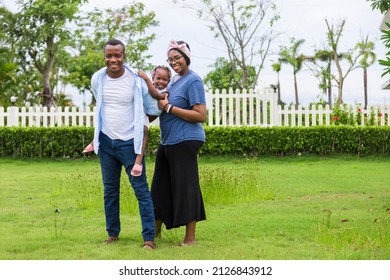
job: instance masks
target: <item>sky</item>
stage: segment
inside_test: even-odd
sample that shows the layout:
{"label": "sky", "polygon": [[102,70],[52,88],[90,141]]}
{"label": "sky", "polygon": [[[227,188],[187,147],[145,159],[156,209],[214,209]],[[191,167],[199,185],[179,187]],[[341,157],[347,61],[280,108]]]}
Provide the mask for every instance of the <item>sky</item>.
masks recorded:
{"label": "sky", "polygon": [[[378,59],[384,59],[386,51],[380,39],[381,34],[380,27],[384,16],[377,10],[373,11],[366,0],[294,0],[275,0],[281,17],[275,29],[282,34],[274,42],[271,50],[274,54],[267,59],[267,63],[260,77],[259,86],[266,87],[277,82],[277,77],[271,66],[277,59],[277,53],[282,45],[288,46],[291,37],[306,40],[299,51],[306,55],[312,55],[315,48],[323,45],[326,39],[327,28],[325,22],[325,18],[334,25],[342,19],[346,20],[344,31],[340,43],[340,51],[346,51],[354,47],[359,40],[366,36],[375,43],[375,52]],[[189,43],[191,50],[191,69],[196,72],[203,78],[210,72],[217,57],[227,57],[226,48],[222,42],[214,38],[214,34],[208,29],[208,22],[201,21],[193,10],[184,8],[178,4],[173,4],[172,0],[142,0],[147,10],[156,12],[156,18],[160,24],[152,30],[157,36],[156,40],[149,46],[149,51],[152,56],[152,64],[157,65],[166,64],[166,50],[170,39],[183,40]],[[381,77],[384,68],[377,62],[368,69],[368,105],[390,103],[390,90],[382,90],[381,87],[390,77]],[[298,88],[300,103],[304,105],[317,101],[321,95],[317,80],[306,66],[297,74]],[[363,69],[356,69],[347,76],[344,87],[343,100],[346,104],[364,103],[363,92]],[[280,73],[281,95],[284,102],[289,103],[294,102],[294,86],[291,66],[284,64]],[[90,0],[84,9],[96,8],[119,8],[128,3],[128,0]],[[77,106],[81,105],[82,99],[73,89],[66,93],[71,95]],[[16,10],[15,0],[0,0],[6,7],[14,11]],[[333,88],[333,93],[336,97],[337,89]],[[90,102],[88,96],[86,102]]]}

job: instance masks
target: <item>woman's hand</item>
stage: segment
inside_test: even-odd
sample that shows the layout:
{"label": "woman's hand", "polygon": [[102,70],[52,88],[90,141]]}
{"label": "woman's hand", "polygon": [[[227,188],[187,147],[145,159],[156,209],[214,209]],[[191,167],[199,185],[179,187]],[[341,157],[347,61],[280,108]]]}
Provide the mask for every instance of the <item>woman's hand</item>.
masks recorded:
{"label": "woman's hand", "polygon": [[168,94],[165,94],[164,99],[159,100],[158,102],[158,106],[160,110],[162,110],[166,109],[167,106],[169,102],[168,99]]}

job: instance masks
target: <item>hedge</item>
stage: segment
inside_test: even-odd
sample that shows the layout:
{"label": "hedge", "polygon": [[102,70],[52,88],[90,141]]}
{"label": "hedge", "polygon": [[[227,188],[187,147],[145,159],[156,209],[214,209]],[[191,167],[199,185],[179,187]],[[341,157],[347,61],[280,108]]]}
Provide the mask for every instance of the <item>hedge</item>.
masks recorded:
{"label": "hedge", "polygon": [[[390,127],[370,126],[340,126],[290,127],[205,127],[206,135],[206,142],[202,147],[200,153],[204,155],[245,155],[249,156],[270,155],[314,154],[319,155],[343,154],[354,155],[390,155]],[[49,158],[83,157],[81,151],[93,139],[93,127],[57,127],[51,128],[31,127],[27,128],[15,127],[0,127],[0,157],[14,157]],[[159,127],[151,127],[149,131],[149,140],[146,151],[146,155],[155,155],[159,142]]]}
{"label": "hedge", "polygon": [[364,155],[390,155],[390,127],[385,127],[369,126],[365,127],[359,126],[314,126],[312,127],[229,127],[220,128],[210,127],[206,128],[207,140],[201,151],[205,154],[220,155],[232,154],[253,156],[262,155],[289,155],[302,153],[322,155],[339,154]]}

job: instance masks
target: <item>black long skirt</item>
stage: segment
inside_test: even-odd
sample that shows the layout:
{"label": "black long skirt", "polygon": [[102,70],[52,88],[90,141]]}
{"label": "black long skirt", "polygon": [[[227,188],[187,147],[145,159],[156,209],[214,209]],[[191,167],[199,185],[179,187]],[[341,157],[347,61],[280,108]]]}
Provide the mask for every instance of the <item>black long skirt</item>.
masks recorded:
{"label": "black long skirt", "polygon": [[197,158],[199,149],[204,143],[200,141],[185,141],[174,145],[159,145],[156,157],[154,173],[151,188],[151,193],[154,205],[156,219],[161,219],[167,229],[179,227],[187,224],[192,221],[200,221],[206,219],[205,210],[199,182],[198,166],[198,162]]}

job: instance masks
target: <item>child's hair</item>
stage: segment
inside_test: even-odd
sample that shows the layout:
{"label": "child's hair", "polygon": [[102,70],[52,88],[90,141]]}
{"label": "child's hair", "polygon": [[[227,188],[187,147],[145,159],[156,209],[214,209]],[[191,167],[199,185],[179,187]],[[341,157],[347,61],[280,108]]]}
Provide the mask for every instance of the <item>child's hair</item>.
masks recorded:
{"label": "child's hair", "polygon": [[169,78],[169,80],[172,76],[170,69],[166,66],[160,65],[161,66],[157,66],[156,69],[155,67],[151,74],[152,76],[152,80],[154,80],[155,75],[160,69],[165,70],[168,72]]}

